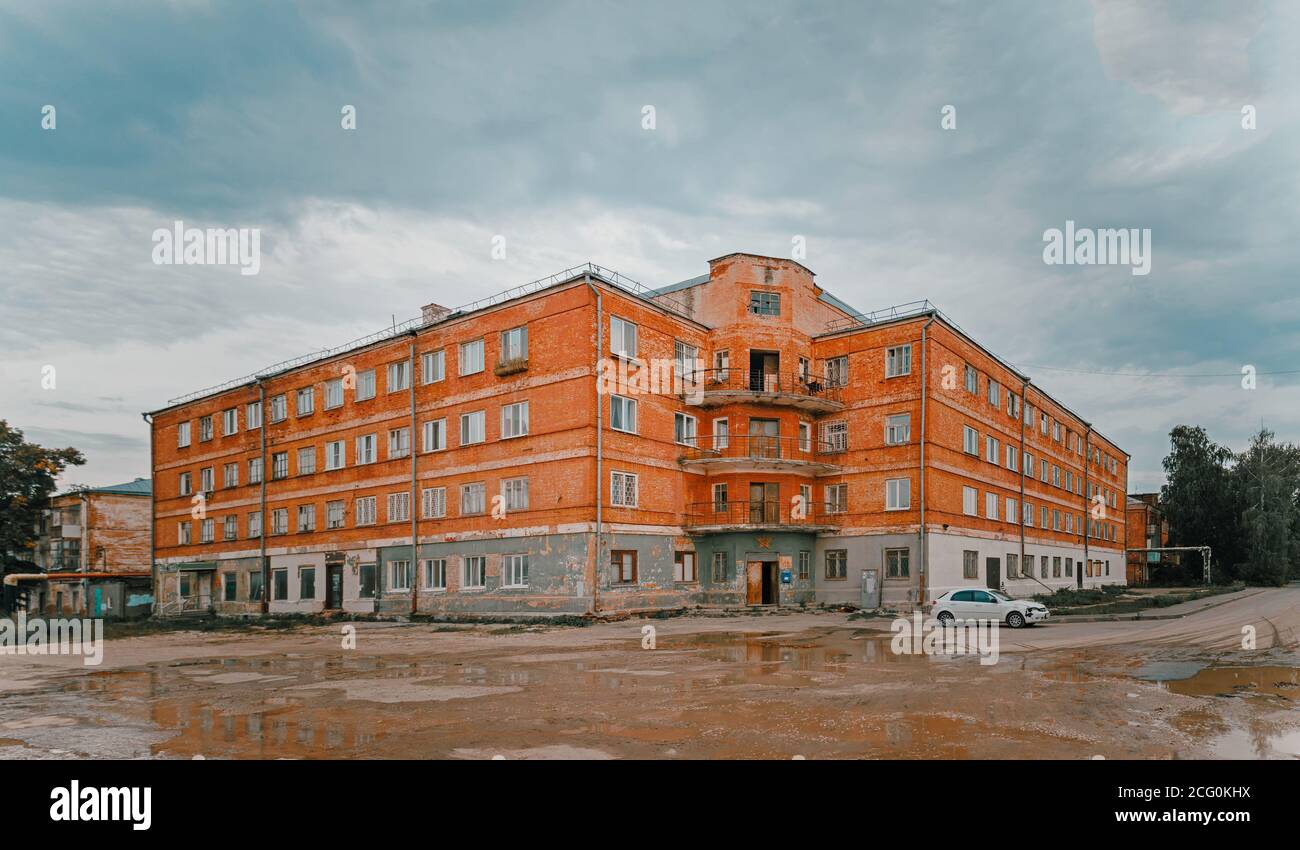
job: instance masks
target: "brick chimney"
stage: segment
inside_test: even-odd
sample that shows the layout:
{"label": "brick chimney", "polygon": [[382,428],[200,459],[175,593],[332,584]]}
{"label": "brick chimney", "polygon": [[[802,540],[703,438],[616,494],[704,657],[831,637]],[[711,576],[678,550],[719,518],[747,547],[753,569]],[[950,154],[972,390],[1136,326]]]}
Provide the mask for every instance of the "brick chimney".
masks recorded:
{"label": "brick chimney", "polygon": [[429,325],[439,321],[450,313],[451,309],[435,303],[431,303],[422,307],[422,317],[425,325]]}

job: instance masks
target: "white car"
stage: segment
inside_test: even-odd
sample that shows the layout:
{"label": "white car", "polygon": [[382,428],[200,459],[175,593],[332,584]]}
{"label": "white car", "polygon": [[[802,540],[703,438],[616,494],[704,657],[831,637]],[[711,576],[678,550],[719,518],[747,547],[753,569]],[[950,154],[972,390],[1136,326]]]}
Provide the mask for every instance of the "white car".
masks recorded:
{"label": "white car", "polygon": [[998,591],[989,589],[964,588],[949,590],[935,599],[932,609],[932,616],[945,624],[958,620],[992,620],[1003,622],[1012,628],[1020,628],[1026,625],[1044,622],[1049,618],[1048,609],[1040,603],[1024,600],[1016,600]]}

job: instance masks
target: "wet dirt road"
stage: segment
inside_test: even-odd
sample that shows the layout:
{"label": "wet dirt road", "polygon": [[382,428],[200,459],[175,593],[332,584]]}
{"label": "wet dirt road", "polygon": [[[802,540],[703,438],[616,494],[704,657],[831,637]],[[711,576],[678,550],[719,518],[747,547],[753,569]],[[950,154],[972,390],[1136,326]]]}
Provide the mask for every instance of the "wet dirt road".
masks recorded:
{"label": "wet dirt road", "polygon": [[[1094,758],[1300,758],[1300,586],[1256,593],[1180,620],[1113,623],[1055,623],[1016,632],[1001,629],[999,662],[983,666],[975,656],[897,655],[891,649],[890,620],[855,620],[838,613],[785,613],[627,621],[582,628],[355,623],[356,648],[343,649],[342,625],[277,632],[166,633],[109,641],[101,667],[86,667],[75,657],[0,656],[0,758],[162,757],[167,758],[731,758]],[[1256,626],[1256,649],[1241,649],[1242,625]],[[655,627],[655,649],[642,648],[642,628]]]}

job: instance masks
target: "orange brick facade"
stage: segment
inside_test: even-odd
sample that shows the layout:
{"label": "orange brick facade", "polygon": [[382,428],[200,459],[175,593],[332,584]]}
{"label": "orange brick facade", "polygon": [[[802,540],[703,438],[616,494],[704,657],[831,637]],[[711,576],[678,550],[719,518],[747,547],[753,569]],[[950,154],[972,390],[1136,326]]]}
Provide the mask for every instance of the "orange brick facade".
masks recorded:
{"label": "orange brick facade", "polygon": [[[1000,585],[1017,594],[1059,586],[1123,581],[1125,454],[1076,416],[979,346],[929,305],[864,318],[822,290],[805,267],[790,260],[735,254],[711,261],[709,275],[656,291],[640,290],[592,266],[490,303],[451,312],[436,309],[397,334],[174,404],[152,414],[155,545],[161,611],[214,610],[224,613],[304,612],[330,608],[378,612],[579,614],[710,605],[841,603],[908,607],[956,584]],[[1023,505],[1032,506],[1032,525],[1017,523]],[[997,439],[997,462],[987,459],[987,439]],[[1036,474],[1019,473],[1030,455]]]}

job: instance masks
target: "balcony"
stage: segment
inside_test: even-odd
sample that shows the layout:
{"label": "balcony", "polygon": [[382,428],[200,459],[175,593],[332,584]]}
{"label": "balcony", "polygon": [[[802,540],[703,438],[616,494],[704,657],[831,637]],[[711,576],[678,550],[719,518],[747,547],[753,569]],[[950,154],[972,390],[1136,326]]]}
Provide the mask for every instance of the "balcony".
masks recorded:
{"label": "balcony", "polygon": [[[707,407],[736,403],[758,403],[787,406],[815,413],[829,413],[843,409],[840,386],[810,374],[776,372],[762,369],[721,368],[701,370],[692,373],[696,381],[694,396],[700,405]],[[688,387],[687,398],[693,395]]]}
{"label": "balcony", "polygon": [[699,534],[735,531],[785,531],[807,533],[834,530],[840,527],[840,514],[826,512],[823,506],[807,505],[802,515],[795,515],[791,505],[771,500],[690,503],[686,507],[682,525],[688,533]]}
{"label": "balcony", "polygon": [[679,460],[686,468],[705,468],[717,472],[748,472],[771,471],[799,473],[814,476],[831,474],[841,471],[836,456],[839,452],[834,444],[791,437],[759,435],[729,436],[725,445],[718,445],[718,440],[698,439],[700,445],[688,446]]}

